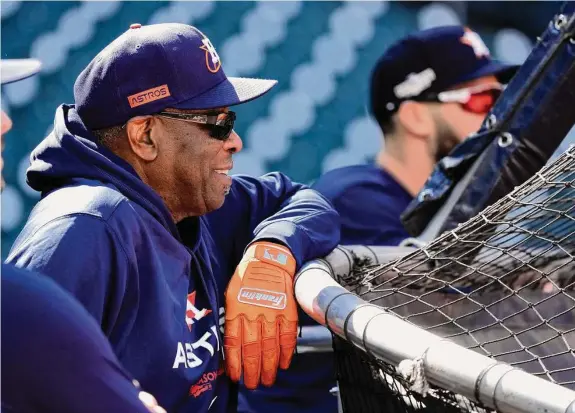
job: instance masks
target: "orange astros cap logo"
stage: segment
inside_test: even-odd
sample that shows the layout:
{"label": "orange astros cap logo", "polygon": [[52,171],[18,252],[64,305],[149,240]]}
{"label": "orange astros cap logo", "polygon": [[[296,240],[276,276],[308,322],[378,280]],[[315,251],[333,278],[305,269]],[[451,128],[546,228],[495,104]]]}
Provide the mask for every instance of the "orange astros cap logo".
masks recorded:
{"label": "orange astros cap logo", "polygon": [[203,46],[200,46],[200,49],[204,50],[205,54],[205,60],[206,66],[209,71],[213,73],[217,73],[221,66],[221,62],[219,56],[216,51],[214,47],[208,38],[204,37],[202,40]]}
{"label": "orange astros cap logo", "polygon": [[160,86],[143,91],[129,96],[128,97],[129,104],[131,108],[133,108],[161,99],[171,96],[168,86],[165,84]]}

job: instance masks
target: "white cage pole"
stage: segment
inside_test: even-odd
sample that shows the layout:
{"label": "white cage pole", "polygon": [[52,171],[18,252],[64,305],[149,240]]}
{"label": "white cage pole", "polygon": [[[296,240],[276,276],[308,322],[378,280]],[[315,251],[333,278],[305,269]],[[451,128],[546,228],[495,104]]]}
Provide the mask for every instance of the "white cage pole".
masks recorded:
{"label": "white cage pole", "polygon": [[[354,258],[362,260],[368,259],[371,264],[381,264],[394,261],[417,249],[409,247],[384,247],[378,246],[370,247],[359,245],[354,246],[337,247],[330,255],[329,262],[325,261],[330,265],[331,271],[335,274],[348,274],[352,271]],[[297,353],[303,353],[332,352],[332,335],[328,328],[323,325],[316,326],[303,326],[300,331],[297,341]]]}
{"label": "white cage pole", "polygon": [[296,275],[295,292],[299,304],[307,314],[339,336],[381,361],[397,366],[403,361],[421,361],[426,379],[432,384],[460,395],[503,413],[575,413],[575,391],[548,381],[458,345],[415,326],[375,305],[369,304],[337,283],[333,277],[337,275],[348,275],[353,264],[351,251],[360,258],[372,254],[373,262],[387,262],[404,255],[414,249],[387,247],[370,248],[364,247],[339,247],[324,260],[315,260],[304,265]]}

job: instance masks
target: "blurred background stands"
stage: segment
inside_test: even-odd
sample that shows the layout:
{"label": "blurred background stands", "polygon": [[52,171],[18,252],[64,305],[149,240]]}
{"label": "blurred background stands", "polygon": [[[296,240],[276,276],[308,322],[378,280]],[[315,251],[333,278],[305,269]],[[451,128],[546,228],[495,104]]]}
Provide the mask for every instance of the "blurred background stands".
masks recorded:
{"label": "blurred background stands", "polygon": [[[4,151],[6,188],[2,195],[2,256],[3,260],[40,194],[26,186],[25,178],[30,152],[51,130],[55,109],[60,103],[73,103],[73,83],[82,68],[106,45],[134,23],[179,22],[198,26],[215,45],[228,75],[279,79],[279,85],[263,98],[236,108],[238,119],[236,130],[244,140],[244,151],[236,157],[234,173],[260,174],[279,169],[296,180],[309,183],[323,172],[340,166],[369,161],[379,148],[381,138],[379,130],[367,114],[368,85],[370,72],[377,59],[390,44],[412,31],[448,24],[466,24],[480,33],[495,57],[504,61],[522,63],[535,41],[559,7],[560,2],[321,2],[303,1],[281,2],[180,2],[104,2],[43,2],[1,1],[1,49],[3,58],[37,57],[45,63],[41,75],[2,88],[2,107],[13,118],[15,125]],[[562,148],[575,138],[573,132]]]}

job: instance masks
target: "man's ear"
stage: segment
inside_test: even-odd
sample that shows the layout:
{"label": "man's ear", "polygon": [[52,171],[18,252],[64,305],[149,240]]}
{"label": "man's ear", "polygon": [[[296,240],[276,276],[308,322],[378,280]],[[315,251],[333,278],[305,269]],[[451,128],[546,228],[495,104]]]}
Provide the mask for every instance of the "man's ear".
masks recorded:
{"label": "man's ear", "polygon": [[130,119],[126,126],[127,135],[129,144],[132,150],[137,156],[146,161],[154,161],[158,155],[158,148],[157,141],[152,138],[152,129],[155,123],[155,119],[151,116],[142,116]]}
{"label": "man's ear", "polygon": [[427,138],[433,134],[434,123],[433,122],[433,117],[430,109],[427,105],[413,101],[405,101],[400,106],[397,113],[397,120],[401,126],[404,129],[411,134],[423,138]]}

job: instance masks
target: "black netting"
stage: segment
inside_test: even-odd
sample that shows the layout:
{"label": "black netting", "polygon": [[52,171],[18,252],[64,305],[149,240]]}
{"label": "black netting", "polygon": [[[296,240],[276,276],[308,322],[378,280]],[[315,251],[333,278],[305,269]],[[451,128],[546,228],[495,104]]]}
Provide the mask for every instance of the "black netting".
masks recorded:
{"label": "black netting", "polygon": [[336,336],[334,340],[334,349],[336,356],[336,372],[343,411],[357,413],[372,413],[376,412],[389,413],[439,412],[452,413],[472,412],[481,413],[487,413],[491,411],[459,395],[433,386],[425,397],[409,390],[409,385],[392,365],[386,364],[371,357],[344,340]]}
{"label": "black netting", "polygon": [[[351,275],[339,281],[367,301],[388,309],[402,318],[437,335],[449,338],[466,347],[498,360],[503,361],[543,378],[575,390],[575,148],[572,147],[558,159],[509,195],[474,218],[414,253],[391,264],[372,266],[360,263]],[[335,342],[338,376],[344,412],[385,412],[422,411],[421,402],[427,411],[484,411],[475,405],[469,404],[457,395],[436,389],[425,399],[404,390],[407,386],[393,367],[379,363],[339,340]]]}

